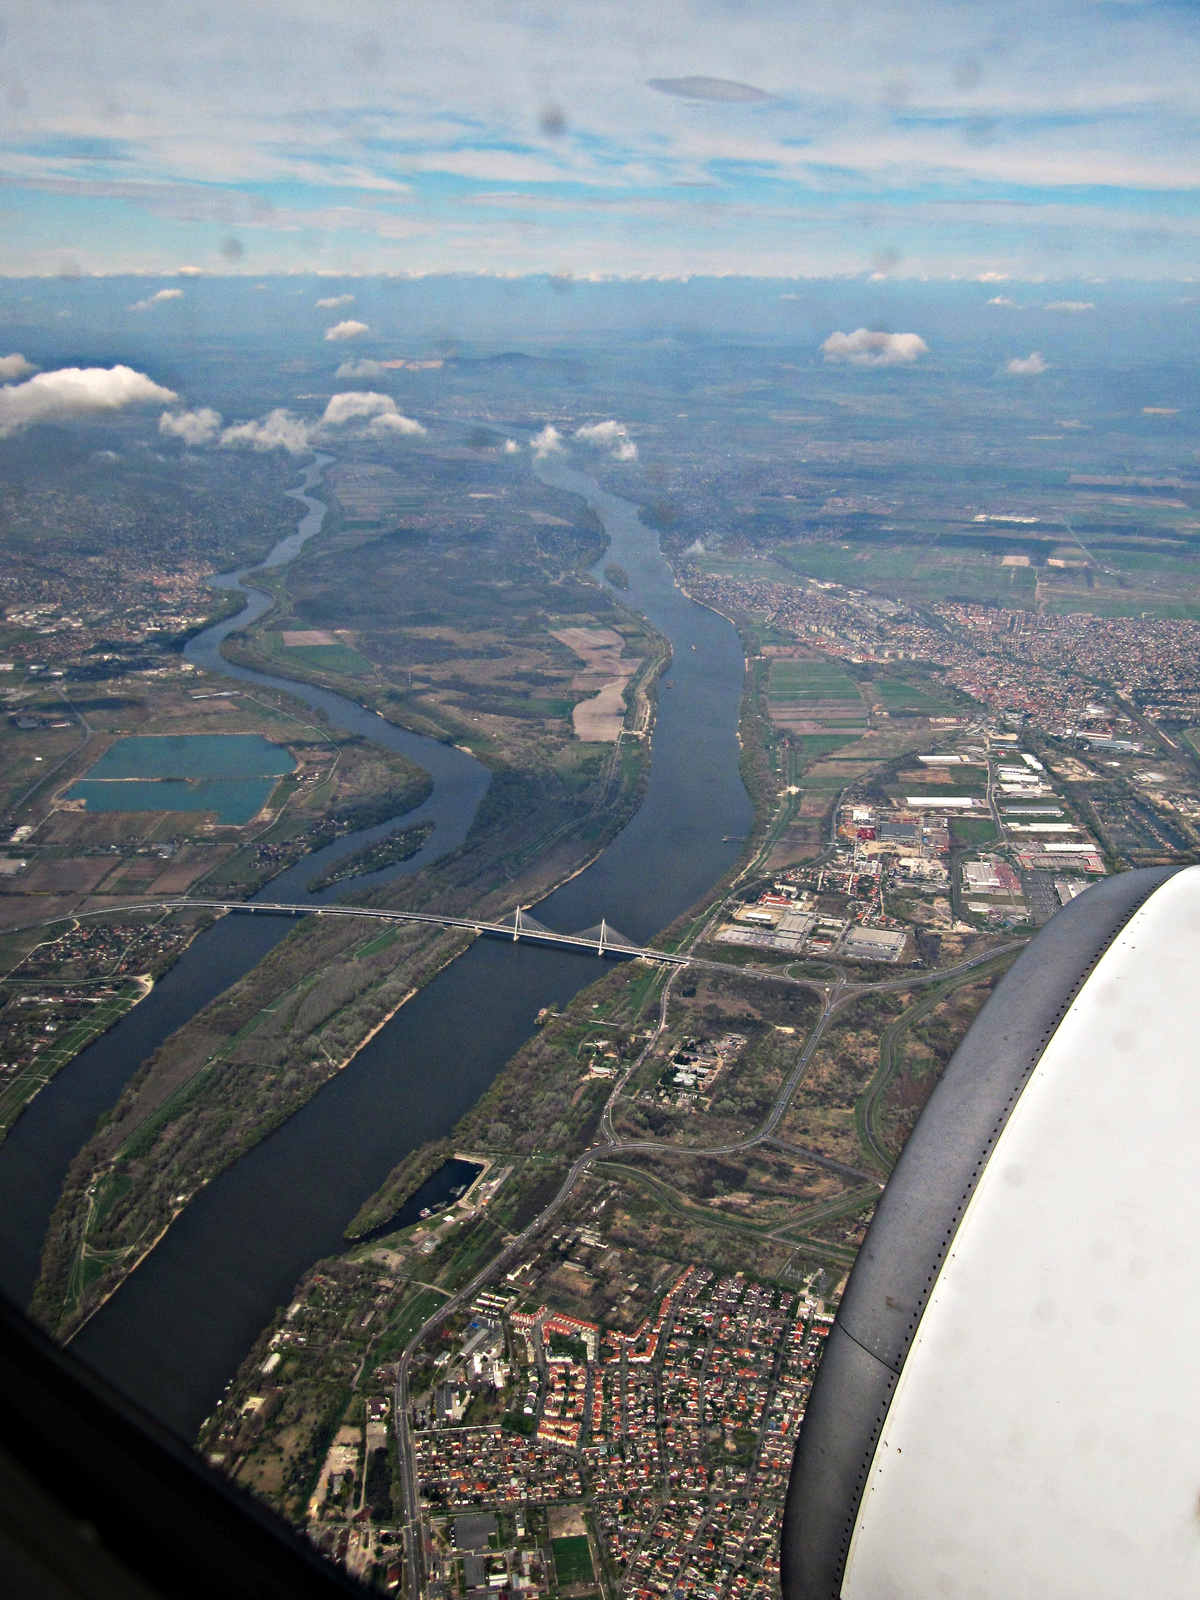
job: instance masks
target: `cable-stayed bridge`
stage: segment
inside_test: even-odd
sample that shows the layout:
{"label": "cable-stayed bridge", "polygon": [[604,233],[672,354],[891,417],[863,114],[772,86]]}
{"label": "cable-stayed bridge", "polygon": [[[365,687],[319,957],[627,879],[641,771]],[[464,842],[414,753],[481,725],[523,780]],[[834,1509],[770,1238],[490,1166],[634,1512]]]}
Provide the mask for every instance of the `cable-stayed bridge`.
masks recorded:
{"label": "cable-stayed bridge", "polygon": [[384,922],[411,923],[466,930],[483,935],[587,951],[601,957],[645,959],[672,966],[688,966],[691,958],[638,945],[602,919],[598,925],[570,935],[553,931],[521,908],[499,922],[433,913],[325,903],[285,903],[254,901],[231,901],[180,897],[145,901],[96,912],[74,913],[77,917],[157,910],[204,909],[247,914],[366,918]]}

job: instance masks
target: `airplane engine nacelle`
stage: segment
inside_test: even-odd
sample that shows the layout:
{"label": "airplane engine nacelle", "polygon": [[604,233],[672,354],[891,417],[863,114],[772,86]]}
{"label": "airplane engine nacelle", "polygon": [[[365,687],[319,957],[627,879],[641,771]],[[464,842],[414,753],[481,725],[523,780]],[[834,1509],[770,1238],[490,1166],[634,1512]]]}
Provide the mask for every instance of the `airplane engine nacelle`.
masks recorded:
{"label": "airplane engine nacelle", "polygon": [[1200,1582],[1200,867],[1124,873],[1090,889],[1055,917],[1022,954],[972,1026],[926,1106],[881,1198],[831,1331],[797,1444],[783,1532],[782,1576],[784,1600],[1030,1600],[1122,1600],[1196,1595]]}

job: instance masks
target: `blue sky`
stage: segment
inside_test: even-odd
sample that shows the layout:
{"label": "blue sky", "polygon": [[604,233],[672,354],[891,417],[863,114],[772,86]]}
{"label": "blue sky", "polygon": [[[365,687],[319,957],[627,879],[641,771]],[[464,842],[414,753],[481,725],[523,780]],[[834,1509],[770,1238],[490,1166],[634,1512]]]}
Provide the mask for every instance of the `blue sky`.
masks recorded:
{"label": "blue sky", "polygon": [[554,4],[490,0],[186,1],[170,8],[138,0],[9,0],[0,19],[0,273],[14,276],[89,273],[550,273],[565,277],[697,275],[959,277],[993,282],[1200,276],[1200,56],[1197,6],[1118,0],[1105,3],[887,4],[588,0]]}

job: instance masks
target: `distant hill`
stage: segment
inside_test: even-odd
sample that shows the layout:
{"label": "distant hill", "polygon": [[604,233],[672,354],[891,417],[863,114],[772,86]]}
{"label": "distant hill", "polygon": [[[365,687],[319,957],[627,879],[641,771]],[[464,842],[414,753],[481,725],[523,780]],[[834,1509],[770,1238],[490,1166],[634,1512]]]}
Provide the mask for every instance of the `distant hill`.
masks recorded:
{"label": "distant hill", "polygon": [[517,351],[511,351],[484,357],[453,356],[446,358],[444,365],[466,372],[508,370],[515,372],[526,372],[531,376],[537,375],[554,376],[571,381],[582,381],[586,376],[586,365],[578,359],[540,357]]}

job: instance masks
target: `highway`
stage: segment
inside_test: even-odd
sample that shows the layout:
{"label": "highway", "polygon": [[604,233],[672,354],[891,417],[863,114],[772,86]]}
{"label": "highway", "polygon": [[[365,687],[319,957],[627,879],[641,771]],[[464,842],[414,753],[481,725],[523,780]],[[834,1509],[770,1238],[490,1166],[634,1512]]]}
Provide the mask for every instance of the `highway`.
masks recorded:
{"label": "highway", "polygon": [[369,918],[380,921],[422,924],[444,928],[455,928],[515,941],[530,939],[539,943],[589,951],[603,957],[640,958],[672,966],[692,965],[692,957],[639,946],[607,925],[603,918],[598,928],[575,934],[564,934],[548,929],[518,907],[512,918],[499,922],[442,914],[327,903],[283,903],[240,900],[236,901],[177,897],[134,902],[116,907],[77,912],[48,919],[30,926],[47,926],[54,922],[127,914],[131,912],[200,909],[251,914]]}

